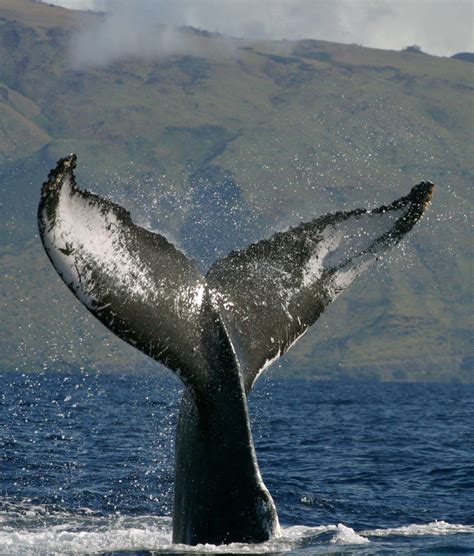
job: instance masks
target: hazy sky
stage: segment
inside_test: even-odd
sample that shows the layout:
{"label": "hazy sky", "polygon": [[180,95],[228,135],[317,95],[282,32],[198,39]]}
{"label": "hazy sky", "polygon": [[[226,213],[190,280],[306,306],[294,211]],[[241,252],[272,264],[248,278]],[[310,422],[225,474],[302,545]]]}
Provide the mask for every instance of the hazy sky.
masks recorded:
{"label": "hazy sky", "polygon": [[[94,30],[97,47],[100,42],[97,35],[105,31],[107,39],[113,37],[113,27],[125,36],[122,51],[126,51],[129,45],[148,40],[143,29],[152,23],[159,22],[192,26],[238,37],[288,39],[312,38],[347,43],[354,43],[378,48],[399,50],[409,45],[419,44],[426,53],[448,56],[461,51],[474,51],[474,34],[473,30],[474,0],[45,0],[49,2],[71,8],[107,10],[111,12],[107,24]],[[89,33],[88,40],[93,40],[93,36]]]}

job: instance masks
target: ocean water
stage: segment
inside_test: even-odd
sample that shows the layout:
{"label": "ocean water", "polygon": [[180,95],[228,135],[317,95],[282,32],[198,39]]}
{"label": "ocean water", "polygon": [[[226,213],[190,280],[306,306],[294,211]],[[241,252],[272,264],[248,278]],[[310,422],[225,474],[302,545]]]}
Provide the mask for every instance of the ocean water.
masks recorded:
{"label": "ocean water", "polygon": [[181,386],[173,377],[158,372],[128,375],[80,373],[0,373],[0,555],[133,554],[232,553],[241,554],[474,554],[474,386],[355,383],[323,383],[298,380],[260,379],[250,399],[253,432],[263,478],[276,502],[282,526],[282,537],[259,545],[201,546],[194,548],[171,544],[174,432]]}

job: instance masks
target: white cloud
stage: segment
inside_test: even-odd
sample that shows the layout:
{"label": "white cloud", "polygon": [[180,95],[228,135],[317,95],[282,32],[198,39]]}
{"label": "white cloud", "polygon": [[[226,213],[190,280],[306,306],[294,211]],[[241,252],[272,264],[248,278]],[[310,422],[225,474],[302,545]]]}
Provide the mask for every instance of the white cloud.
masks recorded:
{"label": "white cloud", "polygon": [[238,37],[252,38],[291,39],[312,38],[345,43],[355,43],[377,48],[400,50],[408,45],[417,44],[428,53],[445,56],[462,51],[474,51],[473,23],[474,0],[137,0],[133,2],[124,0],[48,0],[54,3],[73,8],[106,10],[110,12],[103,24],[94,29],[89,29],[77,46],[87,60],[97,57],[94,53],[104,52],[103,62],[125,55],[152,55],[179,47],[177,37],[163,37],[156,33],[157,22],[175,25],[187,25]]}
{"label": "white cloud", "polygon": [[170,54],[185,53],[192,49],[193,37],[184,35],[178,32],[175,27],[159,27],[159,18],[155,17],[156,13],[148,14],[147,8],[136,12],[132,7],[124,5],[119,9],[110,12],[104,20],[83,30],[72,38],[72,61],[75,66],[102,66],[126,58],[151,58]]}
{"label": "white cloud", "polygon": [[43,0],[44,3],[61,6],[71,9],[84,10],[100,10],[104,8],[107,2],[107,0],[101,2],[100,0]]}

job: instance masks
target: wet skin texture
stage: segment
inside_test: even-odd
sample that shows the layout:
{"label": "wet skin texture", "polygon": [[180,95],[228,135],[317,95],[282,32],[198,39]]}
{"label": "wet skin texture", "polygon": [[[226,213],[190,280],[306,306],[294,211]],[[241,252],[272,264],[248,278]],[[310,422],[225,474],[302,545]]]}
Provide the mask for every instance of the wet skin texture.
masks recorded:
{"label": "wet skin texture", "polygon": [[420,218],[431,198],[434,185],[425,181],[412,188],[408,195],[372,211],[362,209],[325,215],[232,253],[216,262],[204,277],[189,259],[162,236],[135,225],[122,207],[78,187],[74,178],[75,154],[60,160],[43,185],[38,213],[39,230],[47,255],[63,280],[90,312],[119,337],[177,373],[186,386],[181,405],[177,433],[173,541],[193,545],[201,543],[260,542],[279,534],[278,516],[272,499],[261,479],[249,424],[247,396],[259,374],[294,344],[318,318],[327,306],[382,254],[398,243]]}

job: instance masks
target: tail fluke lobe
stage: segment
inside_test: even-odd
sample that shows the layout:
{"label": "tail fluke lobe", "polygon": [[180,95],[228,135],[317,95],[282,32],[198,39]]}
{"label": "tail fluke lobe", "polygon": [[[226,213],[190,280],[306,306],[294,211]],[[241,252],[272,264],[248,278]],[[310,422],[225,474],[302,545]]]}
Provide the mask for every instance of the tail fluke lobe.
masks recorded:
{"label": "tail fluke lobe", "polygon": [[257,243],[216,262],[207,275],[209,285],[219,291],[229,308],[226,313],[232,333],[238,337],[246,391],[250,390],[258,374],[284,353],[307,331],[328,305],[382,254],[398,243],[420,218],[431,197],[434,185],[429,182],[423,182],[413,188],[409,194],[386,206],[370,211],[363,209],[326,215]]}
{"label": "tail fluke lobe", "polygon": [[141,228],[133,223],[128,212],[116,204],[79,188],[76,184],[74,173],[76,157],[72,155],[60,160],[43,185],[38,215],[40,235],[47,253],[55,268],[71,290],[96,317],[119,337],[179,373],[185,382],[192,383],[200,353],[195,349],[200,340],[200,317],[205,281],[193,263],[162,236]]}

